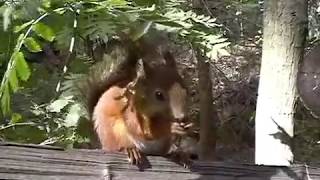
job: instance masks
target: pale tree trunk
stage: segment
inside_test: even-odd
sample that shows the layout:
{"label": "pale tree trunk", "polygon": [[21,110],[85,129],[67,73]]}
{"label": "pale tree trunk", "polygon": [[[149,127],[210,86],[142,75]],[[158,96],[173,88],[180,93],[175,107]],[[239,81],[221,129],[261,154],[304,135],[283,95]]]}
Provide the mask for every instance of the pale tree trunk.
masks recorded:
{"label": "pale tree trunk", "polygon": [[278,124],[291,137],[293,137],[293,121],[294,109],[296,98],[296,80],[298,68],[298,62],[302,59],[307,23],[307,0],[269,0],[264,2],[265,6],[264,23],[262,61],[260,75],[260,80],[258,92],[258,97],[256,115],[256,138],[255,160],[256,164],[273,165],[290,165],[293,159],[292,151],[288,145],[283,143],[272,135],[284,133],[279,129]]}
{"label": "pale tree trunk", "polygon": [[216,135],[216,122],[218,118],[215,108],[213,104],[212,89],[212,84],[210,72],[210,63],[206,61],[206,59],[200,51],[201,50],[197,50],[197,54],[198,72],[199,80],[198,84],[200,100],[200,129],[199,152],[199,159],[203,161],[209,161],[215,159]]}

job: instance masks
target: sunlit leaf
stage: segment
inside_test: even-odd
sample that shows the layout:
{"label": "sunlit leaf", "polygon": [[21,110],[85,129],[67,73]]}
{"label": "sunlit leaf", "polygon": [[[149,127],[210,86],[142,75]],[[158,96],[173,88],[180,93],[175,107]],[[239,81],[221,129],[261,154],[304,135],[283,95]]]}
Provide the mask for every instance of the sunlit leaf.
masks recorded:
{"label": "sunlit leaf", "polygon": [[60,112],[63,108],[69,104],[70,100],[68,99],[60,99],[56,100],[48,106],[48,110],[51,112]]}
{"label": "sunlit leaf", "polygon": [[12,58],[15,56],[18,51],[20,51],[20,47],[21,49],[20,45],[23,41],[24,37],[24,35],[22,32],[18,37],[17,39],[16,46],[15,45],[14,51],[12,55]]}
{"label": "sunlit leaf", "polygon": [[70,108],[66,118],[65,121],[65,126],[68,127],[76,126],[80,118],[82,113],[81,112],[81,106],[78,104],[73,104]]}
{"label": "sunlit leaf", "polygon": [[25,23],[19,26],[15,26],[14,31],[16,33],[18,33],[30,25],[35,21],[33,20],[30,21]]}
{"label": "sunlit leaf", "polygon": [[9,78],[8,76],[9,80],[10,86],[13,92],[16,92],[18,89],[19,83],[18,85],[18,80],[17,75],[15,69],[13,69],[10,71]]}
{"label": "sunlit leaf", "polygon": [[33,26],[33,30],[37,33],[37,35],[47,40],[48,41],[52,42],[53,41],[55,37],[54,33],[51,28],[47,25],[43,23],[40,22],[38,23]]}
{"label": "sunlit leaf", "polygon": [[4,92],[0,92],[2,93],[1,98],[1,105],[2,113],[5,115],[9,114],[11,112],[10,105],[10,95],[9,84],[5,84],[2,90]]}
{"label": "sunlit leaf", "polygon": [[24,44],[28,49],[30,52],[39,52],[41,51],[41,47],[38,43],[38,42],[33,39],[35,38],[29,37],[24,40]]}
{"label": "sunlit leaf", "polygon": [[51,6],[51,0],[42,0],[42,6],[46,8],[50,8]]}
{"label": "sunlit leaf", "polygon": [[31,73],[28,65],[24,57],[24,54],[22,52],[18,52],[15,56],[14,59],[15,57],[15,62],[17,74],[20,79],[24,81],[28,80],[29,76],[30,78]]}
{"label": "sunlit leaf", "polygon": [[22,122],[23,118],[22,120],[22,115],[18,113],[13,113],[11,116],[11,123],[13,124],[17,123]]}

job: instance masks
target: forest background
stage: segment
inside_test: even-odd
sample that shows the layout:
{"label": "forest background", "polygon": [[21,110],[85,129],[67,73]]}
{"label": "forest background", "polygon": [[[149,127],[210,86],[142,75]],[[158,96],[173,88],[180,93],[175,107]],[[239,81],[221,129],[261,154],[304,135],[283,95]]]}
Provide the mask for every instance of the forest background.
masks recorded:
{"label": "forest background", "polygon": [[[101,56],[101,42],[107,42],[121,32],[128,34],[132,39],[139,38],[152,28],[169,33],[171,41],[169,45],[178,63],[180,73],[187,82],[190,97],[189,117],[197,126],[199,122],[200,95],[207,92],[200,92],[199,75],[201,66],[197,65],[197,51],[205,52],[210,65],[208,78],[212,79],[212,103],[210,108],[217,113],[217,158],[227,161],[253,162],[254,154],[254,122],[262,47],[262,35],[263,1],[255,0],[195,0],[191,1],[175,0],[164,1],[158,0],[102,0],[98,1],[86,0],[81,1],[65,0],[8,0],[0,2],[1,25],[0,32],[0,77],[2,77],[1,90],[0,140],[61,146],[67,148],[90,148],[92,136],[87,115],[83,109],[79,93],[75,87],[80,80],[90,69],[94,69],[96,59],[112,60],[112,56]],[[295,161],[316,162],[320,160],[320,121],[309,112],[299,100],[295,115]],[[309,25],[306,52],[318,43],[320,35],[320,0],[310,0],[309,5]],[[188,146],[194,146],[196,142],[190,140]]]}

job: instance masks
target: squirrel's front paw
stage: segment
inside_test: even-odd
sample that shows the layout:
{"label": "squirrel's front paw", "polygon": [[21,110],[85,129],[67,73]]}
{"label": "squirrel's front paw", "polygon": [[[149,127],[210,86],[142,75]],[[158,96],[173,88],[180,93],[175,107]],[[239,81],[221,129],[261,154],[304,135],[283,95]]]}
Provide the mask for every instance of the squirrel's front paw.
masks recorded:
{"label": "squirrel's front paw", "polygon": [[171,132],[174,134],[182,135],[186,135],[187,134],[189,129],[193,126],[193,123],[185,124],[187,123],[179,122],[173,122],[171,125]]}
{"label": "squirrel's front paw", "polygon": [[128,158],[129,163],[133,164],[134,165],[138,165],[142,164],[142,162],[143,158],[141,153],[140,150],[135,147],[133,148],[126,148],[126,150]]}
{"label": "squirrel's front paw", "polygon": [[171,159],[175,162],[181,165],[185,168],[190,169],[193,163],[193,162],[189,156],[188,153],[186,153],[182,151],[174,151],[169,154],[170,159]]}

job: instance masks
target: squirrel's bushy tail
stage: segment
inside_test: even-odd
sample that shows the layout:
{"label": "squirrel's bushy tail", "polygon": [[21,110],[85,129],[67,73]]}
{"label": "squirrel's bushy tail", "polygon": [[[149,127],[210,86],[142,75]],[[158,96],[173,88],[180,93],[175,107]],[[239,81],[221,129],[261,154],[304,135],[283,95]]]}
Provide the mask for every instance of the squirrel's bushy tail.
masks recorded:
{"label": "squirrel's bushy tail", "polygon": [[125,45],[121,42],[117,42],[116,44],[113,44],[112,50],[107,54],[103,54],[101,60],[99,59],[90,69],[88,75],[84,79],[78,86],[84,99],[83,103],[88,113],[89,119],[91,119],[94,108],[102,94],[113,85],[132,80],[135,75],[135,69],[136,63],[138,59],[138,53],[126,47],[129,45]]}

